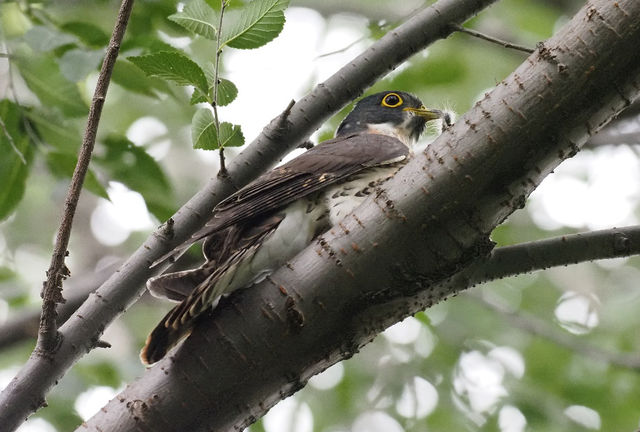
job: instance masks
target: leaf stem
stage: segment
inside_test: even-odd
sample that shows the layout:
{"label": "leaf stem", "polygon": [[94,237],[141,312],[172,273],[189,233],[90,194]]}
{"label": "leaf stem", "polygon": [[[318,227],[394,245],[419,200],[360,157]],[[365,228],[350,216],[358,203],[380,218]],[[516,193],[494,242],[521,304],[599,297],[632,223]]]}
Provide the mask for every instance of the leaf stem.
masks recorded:
{"label": "leaf stem", "polygon": [[21,160],[24,165],[28,164],[24,156],[20,150],[19,150],[14,141],[13,138],[7,129],[5,124],[3,120],[0,118],[0,127],[1,127],[11,146],[13,150]]}
{"label": "leaf stem", "polygon": [[213,97],[211,105],[214,113],[214,123],[219,144],[220,169],[218,175],[220,177],[225,177],[228,175],[225,164],[224,151],[224,146],[220,140],[220,125],[217,108],[218,104],[219,72],[219,64],[222,51],[221,42],[221,36],[224,13],[229,0],[221,0],[221,4],[219,24],[216,37],[216,56],[214,70]]}

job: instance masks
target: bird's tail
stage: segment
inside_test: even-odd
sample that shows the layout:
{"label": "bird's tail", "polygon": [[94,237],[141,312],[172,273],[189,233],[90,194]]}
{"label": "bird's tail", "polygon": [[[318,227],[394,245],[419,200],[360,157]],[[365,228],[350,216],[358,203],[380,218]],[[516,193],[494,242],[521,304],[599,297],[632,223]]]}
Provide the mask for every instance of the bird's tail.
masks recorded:
{"label": "bird's tail", "polygon": [[182,340],[191,334],[194,326],[191,320],[179,326],[171,325],[171,319],[174,313],[175,307],[163,319],[150,334],[147,339],[145,345],[140,354],[140,358],[143,363],[147,365],[153,364],[160,360],[175,346]]}

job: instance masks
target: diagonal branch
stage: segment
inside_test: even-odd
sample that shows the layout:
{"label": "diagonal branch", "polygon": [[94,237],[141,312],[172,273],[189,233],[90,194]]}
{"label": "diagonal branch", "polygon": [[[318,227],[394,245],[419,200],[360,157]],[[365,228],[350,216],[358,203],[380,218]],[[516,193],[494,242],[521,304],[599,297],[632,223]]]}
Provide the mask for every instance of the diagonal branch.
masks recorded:
{"label": "diagonal branch", "polygon": [[303,387],[311,376],[352,355],[387,327],[456,293],[449,278],[492,250],[488,236],[497,225],[526,202],[526,198],[553,169],[580,150],[586,140],[634,100],[640,91],[640,27],[634,24],[640,8],[636,0],[593,0],[557,33],[463,117],[343,221],[266,280],[249,289],[235,292],[197,326],[192,336],[120,394],[84,425],[104,430],[241,430],[278,402]]}
{"label": "diagonal branch", "polygon": [[63,215],[57,235],[51,262],[41,294],[43,301],[42,312],[39,329],[38,342],[34,353],[40,355],[51,356],[59,341],[56,319],[57,313],[56,309],[58,304],[66,302],[62,295],[62,282],[71,274],[65,263],[73,220],[95,143],[97,131],[112,73],[124,35],[133,4],[133,0],[123,0],[114,29],[99,76],[89,114],[83,141],[75,170],[73,174],[63,209]]}
{"label": "diagonal branch", "polygon": [[440,0],[385,36],[315,89],[292,108],[289,115],[274,119],[253,142],[251,146],[235,158],[228,168],[232,182],[213,179],[170,219],[173,229],[161,228],[154,232],[108,281],[103,284],[60,329],[63,338],[51,362],[32,357],[0,395],[0,423],[8,430],[13,430],[42,405],[46,394],[84,354],[94,348],[105,328],[143,294],[145,281],[163,270],[170,264],[148,268],[152,263],[183,242],[206,223],[214,206],[233,191],[231,183],[241,187],[278,162],[285,154],[294,149],[330,117],[382,77],[413,55],[435,41],[448,36],[452,30],[450,24],[464,22],[497,0]]}
{"label": "diagonal branch", "polygon": [[[640,254],[640,226],[630,226],[568,235],[496,248],[486,259],[478,260],[452,278],[449,283],[457,291],[462,291],[470,287],[486,282],[535,271],[593,261]],[[76,288],[71,289],[72,295],[60,310],[59,322],[64,322],[87,298],[118,267],[111,266],[97,274],[88,275],[78,280],[73,279],[68,283],[73,283]],[[0,351],[14,344],[36,337],[39,314],[26,312],[13,319],[9,320],[0,327]]]}
{"label": "diagonal branch", "polygon": [[594,358],[603,362],[631,369],[640,369],[640,358],[639,353],[613,353],[588,344],[581,340],[577,337],[566,332],[558,331],[558,328],[550,326],[547,322],[531,314],[522,311],[516,312],[507,311],[493,304],[483,300],[480,296],[473,294],[471,297],[484,307],[493,311],[506,320],[512,325],[522,330],[550,341],[560,346],[566,347],[570,350],[583,356]]}
{"label": "diagonal branch", "polygon": [[456,24],[452,26],[457,32],[465,33],[477,38],[482,39],[501,46],[507,48],[516,50],[530,54],[534,52],[534,49],[529,48],[525,46],[520,45],[505,41],[482,33]]}

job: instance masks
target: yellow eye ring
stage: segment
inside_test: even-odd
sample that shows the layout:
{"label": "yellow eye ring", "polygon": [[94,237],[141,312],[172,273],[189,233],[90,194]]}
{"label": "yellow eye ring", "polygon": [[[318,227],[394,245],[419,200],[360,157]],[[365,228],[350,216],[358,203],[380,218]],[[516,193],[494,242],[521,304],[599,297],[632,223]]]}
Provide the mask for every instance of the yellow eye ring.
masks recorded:
{"label": "yellow eye ring", "polygon": [[402,99],[398,94],[394,93],[388,93],[383,99],[381,105],[386,107],[393,108],[397,107],[403,104],[403,100]]}

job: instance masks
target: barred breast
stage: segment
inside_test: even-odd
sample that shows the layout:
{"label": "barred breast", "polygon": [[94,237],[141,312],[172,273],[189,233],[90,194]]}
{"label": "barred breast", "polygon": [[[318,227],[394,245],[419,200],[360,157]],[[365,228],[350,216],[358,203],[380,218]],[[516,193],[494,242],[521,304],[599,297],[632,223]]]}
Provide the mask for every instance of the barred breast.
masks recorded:
{"label": "barred breast", "polygon": [[404,161],[381,167],[377,167],[362,171],[348,178],[347,180],[332,187],[327,190],[324,195],[325,202],[329,212],[330,223],[332,226],[338,224],[347,214],[351,212],[363,202],[370,194],[374,192],[376,187],[380,185],[395,175],[395,173],[407,162]]}

